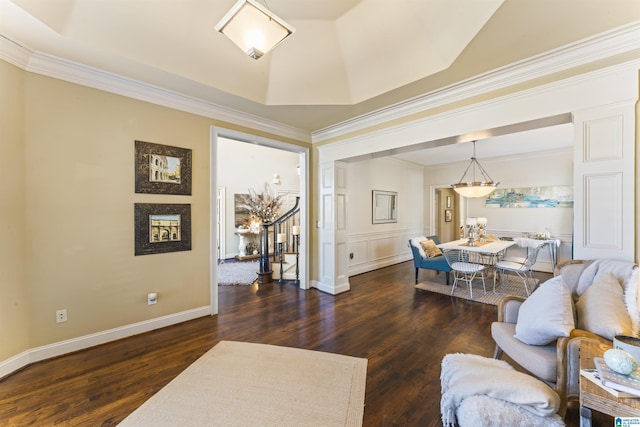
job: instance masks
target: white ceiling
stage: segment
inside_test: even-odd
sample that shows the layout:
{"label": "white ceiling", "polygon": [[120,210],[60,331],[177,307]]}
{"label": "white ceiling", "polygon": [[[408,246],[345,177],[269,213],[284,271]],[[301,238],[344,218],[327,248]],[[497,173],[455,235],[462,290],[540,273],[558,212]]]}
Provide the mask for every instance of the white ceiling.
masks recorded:
{"label": "white ceiling", "polygon": [[[268,8],[295,27],[296,32],[273,51],[257,61],[248,57],[213,28],[237,0],[0,0],[0,35],[32,51],[61,58],[192,97],[227,108],[255,115],[307,132],[313,132],[454,84],[635,21],[640,20],[640,0],[267,0]],[[492,146],[500,146],[499,155],[534,149],[554,149],[572,143],[566,126],[556,126],[545,131],[532,131],[486,140],[478,148],[478,158],[495,155]],[[396,154],[408,160],[428,164],[469,159],[470,144],[458,144],[444,148],[433,148],[427,153]]]}
{"label": "white ceiling", "polygon": [[[493,157],[509,157],[534,152],[551,151],[573,147],[574,143],[574,128],[572,123],[558,125],[486,138],[476,142],[476,155],[479,161]],[[427,149],[420,149],[392,155],[392,157],[415,163],[421,164],[426,166],[449,163],[470,159],[473,153],[473,145],[470,141],[463,143],[455,143]]]}

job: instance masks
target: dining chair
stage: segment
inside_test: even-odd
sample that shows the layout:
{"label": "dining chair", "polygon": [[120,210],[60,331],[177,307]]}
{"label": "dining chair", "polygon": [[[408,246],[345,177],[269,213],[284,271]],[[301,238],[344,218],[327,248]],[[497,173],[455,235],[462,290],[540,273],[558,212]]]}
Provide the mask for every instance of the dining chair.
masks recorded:
{"label": "dining chair", "polygon": [[481,277],[484,291],[486,295],[486,288],[484,274],[486,266],[471,260],[469,253],[461,250],[445,250],[444,255],[454,275],[454,281],[452,287],[451,294],[452,296],[459,280],[468,283],[471,299],[473,299],[473,287],[472,283],[478,274]]}
{"label": "dining chair", "polygon": [[[530,295],[535,285],[535,280],[532,268],[536,262],[539,251],[545,244],[541,244],[535,247],[527,247],[527,256],[520,258],[506,258],[501,260],[494,265],[495,271],[500,274],[500,283],[505,283],[505,274],[511,273],[521,279],[523,282],[527,296]],[[498,274],[494,274],[493,283],[493,288],[495,294],[496,292],[496,279]],[[531,279],[532,286],[530,290],[528,283]]]}

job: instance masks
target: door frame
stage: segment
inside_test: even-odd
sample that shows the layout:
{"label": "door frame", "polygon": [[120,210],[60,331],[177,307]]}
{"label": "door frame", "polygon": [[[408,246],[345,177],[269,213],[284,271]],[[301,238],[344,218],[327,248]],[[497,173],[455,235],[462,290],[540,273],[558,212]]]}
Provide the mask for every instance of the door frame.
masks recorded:
{"label": "door frame", "polygon": [[218,236],[217,225],[217,184],[218,136],[257,145],[298,153],[300,158],[300,206],[300,225],[301,229],[299,250],[300,270],[300,289],[310,289],[309,247],[309,236],[311,231],[309,222],[310,190],[309,184],[310,158],[309,148],[247,133],[221,127],[211,126],[210,131],[210,252],[210,297],[211,315],[218,314],[218,293],[217,276],[218,272],[217,257],[215,247]]}

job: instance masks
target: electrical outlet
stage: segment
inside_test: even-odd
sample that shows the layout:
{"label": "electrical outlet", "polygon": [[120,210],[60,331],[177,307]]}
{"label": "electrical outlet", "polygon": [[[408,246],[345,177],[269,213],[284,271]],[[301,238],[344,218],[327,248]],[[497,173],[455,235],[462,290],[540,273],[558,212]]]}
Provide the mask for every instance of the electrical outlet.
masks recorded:
{"label": "electrical outlet", "polygon": [[148,305],[153,305],[157,303],[157,299],[158,299],[157,293],[150,293],[147,295],[147,299]]}
{"label": "electrical outlet", "polygon": [[56,323],[62,323],[67,321],[67,310],[65,309],[61,309],[63,310],[57,310],[56,313]]}

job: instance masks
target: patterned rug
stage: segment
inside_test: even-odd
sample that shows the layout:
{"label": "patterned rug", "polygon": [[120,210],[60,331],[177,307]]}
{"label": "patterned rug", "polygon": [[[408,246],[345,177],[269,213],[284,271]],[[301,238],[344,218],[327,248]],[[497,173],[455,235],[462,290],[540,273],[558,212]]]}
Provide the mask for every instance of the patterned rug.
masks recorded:
{"label": "patterned rug", "polygon": [[241,262],[225,262],[218,264],[218,285],[224,286],[231,285],[251,285],[258,279],[259,261],[243,261]]}
{"label": "patterned rug", "polygon": [[[527,297],[523,282],[514,278],[508,277],[504,284],[497,284],[496,291],[493,291],[493,278],[485,279],[486,289],[487,291],[485,295],[482,285],[482,281],[478,279],[473,280],[473,298],[471,298],[466,282],[459,282],[452,296],[483,303],[497,306],[502,298],[507,295],[522,297]],[[416,284],[414,288],[447,295],[451,295],[451,287],[435,281],[427,280]],[[453,283],[453,275],[450,279],[452,285]],[[531,281],[529,281],[529,287],[531,290]]]}

